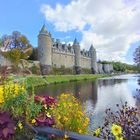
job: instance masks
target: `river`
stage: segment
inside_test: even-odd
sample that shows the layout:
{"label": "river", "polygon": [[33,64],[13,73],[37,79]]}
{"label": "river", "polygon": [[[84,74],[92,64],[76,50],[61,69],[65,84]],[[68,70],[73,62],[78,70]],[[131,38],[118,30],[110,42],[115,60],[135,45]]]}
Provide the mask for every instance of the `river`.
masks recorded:
{"label": "river", "polygon": [[123,75],[115,76],[107,78],[103,78],[96,80],[90,80],[73,82],[57,84],[53,84],[45,86],[46,87],[36,88],[35,92],[40,95],[49,95],[53,97],[56,97],[62,93],[71,93],[81,101],[86,108],[86,111],[91,114],[90,116],[92,126],[91,124],[90,128],[92,128],[97,127],[103,124],[105,113],[106,108],[112,108],[114,111],[116,108],[116,104],[120,104],[126,101],[127,101],[129,106],[135,106],[136,102],[134,98],[137,92],[136,89],[139,88],[138,82],[138,78],[140,78],[140,75],[133,74],[129,74],[127,75]]}

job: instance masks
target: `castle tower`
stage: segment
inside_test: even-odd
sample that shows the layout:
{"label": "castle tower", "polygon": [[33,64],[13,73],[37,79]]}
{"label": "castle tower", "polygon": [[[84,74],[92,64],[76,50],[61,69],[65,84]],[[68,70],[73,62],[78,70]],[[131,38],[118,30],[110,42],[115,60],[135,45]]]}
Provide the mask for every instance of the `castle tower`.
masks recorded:
{"label": "castle tower", "polygon": [[80,61],[81,59],[80,46],[76,38],[75,39],[73,43],[73,47],[75,54],[75,66],[74,66],[76,74],[80,74],[81,72],[81,68]]}
{"label": "castle tower", "polygon": [[93,74],[98,73],[98,71],[96,59],[97,59],[95,47],[94,49],[93,45],[91,45],[89,52],[90,52],[91,60],[91,71]]}
{"label": "castle tower", "polygon": [[50,33],[47,31],[45,26],[44,24],[40,31],[38,37],[38,59],[40,62],[42,73],[43,74],[49,74],[51,70],[52,64],[52,41]]}

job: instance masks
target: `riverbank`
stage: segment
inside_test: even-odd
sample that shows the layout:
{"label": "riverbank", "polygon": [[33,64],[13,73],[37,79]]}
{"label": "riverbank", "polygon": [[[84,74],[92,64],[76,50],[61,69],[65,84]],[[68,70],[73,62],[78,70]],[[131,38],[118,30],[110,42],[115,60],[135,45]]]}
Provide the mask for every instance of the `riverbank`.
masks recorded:
{"label": "riverbank", "polygon": [[55,84],[59,83],[70,82],[84,80],[95,80],[99,78],[109,77],[112,75],[106,74],[93,74],[95,75],[91,74],[83,74],[79,75],[57,75],[41,76],[30,76],[26,77],[27,85],[29,87],[34,87],[43,86],[49,84]]}

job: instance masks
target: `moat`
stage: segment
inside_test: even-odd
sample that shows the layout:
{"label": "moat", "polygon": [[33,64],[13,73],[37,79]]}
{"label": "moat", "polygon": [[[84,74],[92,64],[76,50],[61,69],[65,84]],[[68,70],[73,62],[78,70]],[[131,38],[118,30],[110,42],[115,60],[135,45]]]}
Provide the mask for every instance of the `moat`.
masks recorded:
{"label": "moat", "polygon": [[103,123],[103,119],[105,114],[104,112],[106,108],[111,108],[115,109],[116,104],[118,103],[120,104],[126,101],[127,101],[130,106],[135,106],[135,102],[134,95],[135,95],[137,91],[135,90],[139,87],[138,83],[138,79],[140,75],[135,75],[130,74],[132,75],[125,75],[115,76],[108,78],[104,78],[93,81],[89,80],[85,81],[72,82],[59,84],[52,84],[45,87],[38,88],[36,91],[40,95],[49,95],[53,97],[56,97],[62,93],[73,93],[86,107],[86,111],[94,115],[90,115],[91,123],[95,125],[90,127],[97,127]]}

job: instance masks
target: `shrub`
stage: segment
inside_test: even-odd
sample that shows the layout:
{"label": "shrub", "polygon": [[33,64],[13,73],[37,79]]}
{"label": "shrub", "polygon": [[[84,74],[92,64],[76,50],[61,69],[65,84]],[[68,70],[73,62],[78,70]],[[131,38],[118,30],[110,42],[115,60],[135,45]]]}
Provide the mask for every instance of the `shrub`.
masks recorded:
{"label": "shrub", "polygon": [[91,74],[91,69],[86,68],[82,68],[82,73],[87,74]]}
{"label": "shrub", "polygon": [[40,126],[47,126],[52,127],[55,123],[54,116],[53,118],[52,111],[53,108],[56,104],[56,100],[53,98],[49,96],[35,96],[35,101],[38,105],[39,102],[42,106],[41,112],[36,116],[34,120],[31,121],[34,122],[35,125]]}
{"label": "shrub", "polygon": [[82,105],[81,104],[75,97],[70,94],[61,94],[58,98],[57,102],[58,102],[57,106],[53,109],[53,113],[56,121],[56,127],[62,130],[78,132],[78,133],[85,134],[87,133],[87,128],[89,123],[89,119],[83,111]]}
{"label": "shrub", "polygon": [[41,71],[39,67],[34,64],[32,64],[34,65],[30,68],[33,74],[40,75],[41,73]]}
{"label": "shrub", "polygon": [[94,135],[105,139],[110,139],[110,140],[114,139],[118,140],[129,139],[131,136],[136,135],[140,132],[140,120],[137,108],[131,107],[128,106],[126,101],[125,104],[121,105],[117,104],[117,110],[114,114],[110,108],[108,109],[106,109],[106,115],[105,119],[104,126],[100,127],[100,132],[97,136],[96,130],[94,131]]}
{"label": "shrub", "polygon": [[6,82],[5,84],[1,85],[0,86],[0,104],[4,103],[6,101],[10,99],[8,98],[14,98],[15,97],[22,92],[26,91],[25,90],[25,89],[24,85],[16,83],[10,82]]}
{"label": "shrub", "polygon": [[0,112],[0,139],[3,140],[10,140],[13,136],[15,132],[15,123],[11,117],[12,116],[8,113],[6,112]]}

